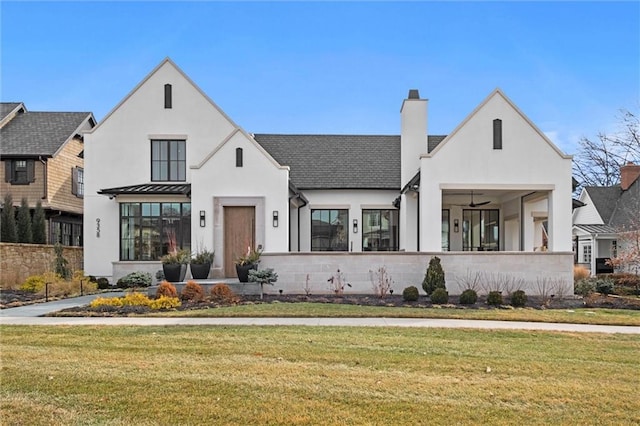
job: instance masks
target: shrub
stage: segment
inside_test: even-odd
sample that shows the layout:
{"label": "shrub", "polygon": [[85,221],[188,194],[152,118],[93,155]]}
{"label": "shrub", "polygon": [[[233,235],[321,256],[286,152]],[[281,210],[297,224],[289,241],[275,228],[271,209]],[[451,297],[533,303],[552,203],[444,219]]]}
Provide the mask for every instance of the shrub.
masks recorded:
{"label": "shrub", "polygon": [[54,264],[54,272],[64,279],[68,279],[71,278],[72,274],[71,270],[68,265],[68,261],[64,258],[63,253],[63,248],[61,244],[57,243],[54,246],[55,257]]}
{"label": "shrub", "polygon": [[96,308],[104,306],[120,307],[123,306],[122,298],[117,297],[111,298],[98,297],[91,302],[89,306],[92,308]]}
{"label": "shrub", "polygon": [[574,294],[583,296],[587,296],[595,292],[596,288],[595,287],[595,279],[589,278],[584,278],[574,283]]}
{"label": "shrub", "polygon": [[101,277],[96,279],[98,289],[107,289],[111,288],[111,287],[107,278]]}
{"label": "shrub", "polygon": [[173,309],[181,306],[180,300],[176,297],[170,297],[163,295],[156,299],[151,301],[149,305],[150,308],[155,310],[164,309]]}
{"label": "shrub", "polygon": [[402,297],[403,295],[403,300],[408,301],[417,301],[419,298],[419,291],[417,287],[413,286],[409,286],[404,289],[403,292]]}
{"label": "shrub", "polygon": [[614,281],[611,279],[607,277],[601,277],[596,279],[595,287],[596,291],[602,294],[609,295],[607,294],[612,294],[614,289]]}
{"label": "shrub", "polygon": [[32,235],[32,221],[29,207],[27,199],[23,197],[21,201],[21,205],[18,209],[17,218],[17,232],[18,242],[23,243],[32,243],[33,239]]}
{"label": "shrub", "polygon": [[628,273],[614,273],[607,276],[614,281],[614,290],[615,294],[622,295],[640,295],[640,276]]}
{"label": "shrub", "polygon": [[1,241],[13,243],[17,242],[18,237],[17,234],[17,228],[15,216],[15,210],[13,206],[13,202],[12,195],[6,191],[3,203],[1,219],[0,220],[0,229],[1,227],[0,237]]}
{"label": "shrub", "polygon": [[223,303],[233,303],[236,299],[236,297],[232,290],[229,287],[229,286],[223,283],[221,283],[213,286],[210,293],[211,294],[211,298],[214,302]]}
{"label": "shrub", "polygon": [[42,207],[42,203],[38,199],[35,209],[33,217],[32,226],[32,235],[34,244],[46,244],[46,222],[44,210]]}
{"label": "shrub", "polygon": [[20,287],[21,291],[36,293],[42,291],[45,287],[45,283],[46,281],[44,275],[36,275],[32,276],[29,276]]}
{"label": "shrub", "polygon": [[522,290],[518,290],[514,292],[513,292],[510,297],[510,302],[512,306],[517,307],[523,307],[526,305],[527,301],[527,297],[524,291]]}
{"label": "shrub", "polygon": [[122,297],[122,306],[150,306],[151,302],[148,296],[142,293],[136,292],[131,292]]}
{"label": "shrub", "polygon": [[432,293],[430,297],[431,302],[434,304],[444,304],[448,303],[448,293],[445,289],[441,288],[436,288]]}
{"label": "shrub", "polygon": [[423,281],[422,286],[425,292],[430,296],[436,288],[441,288],[446,290],[445,278],[445,274],[441,265],[440,260],[437,256],[433,256],[430,261]]}
{"label": "shrub", "polygon": [[152,283],[152,279],[151,274],[145,272],[141,272],[137,271],[129,274],[121,278],[117,282],[117,286],[121,288],[149,287]]}
{"label": "shrub", "polygon": [[166,281],[162,281],[158,288],[156,292],[156,298],[159,298],[164,296],[166,297],[173,298],[177,298],[178,294],[175,286],[172,284]]}
{"label": "shrub", "polygon": [[204,300],[204,291],[202,286],[191,280],[186,283],[184,288],[181,293],[180,298],[187,301],[198,302]]}
{"label": "shrub", "polygon": [[582,279],[588,278],[590,275],[589,271],[586,267],[578,265],[574,265],[573,270],[574,282],[576,282]]}
{"label": "shrub", "polygon": [[499,291],[490,291],[487,297],[487,304],[493,306],[498,306],[503,304],[503,300],[502,293]]}
{"label": "shrub", "polygon": [[460,303],[460,304],[467,305],[471,305],[476,303],[478,298],[477,292],[475,290],[471,289],[467,289],[462,292],[459,299]]}

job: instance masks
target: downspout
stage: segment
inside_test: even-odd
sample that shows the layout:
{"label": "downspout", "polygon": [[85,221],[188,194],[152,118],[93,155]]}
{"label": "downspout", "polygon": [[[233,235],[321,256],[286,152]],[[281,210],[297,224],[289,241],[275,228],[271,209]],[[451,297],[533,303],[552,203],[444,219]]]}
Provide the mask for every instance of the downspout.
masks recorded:
{"label": "downspout", "polygon": [[297,210],[297,217],[298,215],[297,222],[297,246],[298,252],[301,252],[300,243],[300,207],[298,207]]}
{"label": "downspout", "polygon": [[41,156],[38,157],[39,161],[43,164],[43,194],[42,198],[43,200],[47,200],[48,196],[47,173],[47,162],[41,158],[43,157]]}
{"label": "downspout", "polygon": [[420,213],[420,192],[416,191],[417,197],[417,250],[419,253],[420,249],[420,224],[421,220]]}

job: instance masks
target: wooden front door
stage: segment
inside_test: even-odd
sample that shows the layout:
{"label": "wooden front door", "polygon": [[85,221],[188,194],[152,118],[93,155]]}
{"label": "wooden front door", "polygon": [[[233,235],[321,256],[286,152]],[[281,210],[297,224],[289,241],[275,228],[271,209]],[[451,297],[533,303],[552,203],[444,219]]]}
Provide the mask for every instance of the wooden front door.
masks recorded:
{"label": "wooden front door", "polygon": [[247,253],[248,248],[255,249],[255,206],[246,206],[230,207],[224,206],[224,271],[225,277],[233,278],[237,277],[235,266],[235,261],[239,256]]}

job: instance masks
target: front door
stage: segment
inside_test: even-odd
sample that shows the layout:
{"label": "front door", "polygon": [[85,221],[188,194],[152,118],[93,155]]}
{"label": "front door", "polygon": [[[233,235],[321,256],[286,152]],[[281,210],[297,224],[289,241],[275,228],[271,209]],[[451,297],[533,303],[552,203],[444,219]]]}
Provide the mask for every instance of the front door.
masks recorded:
{"label": "front door", "polygon": [[230,207],[224,206],[224,277],[233,278],[237,277],[234,261],[240,256],[247,253],[248,247],[252,250],[256,249],[255,244],[255,206],[246,206]]}

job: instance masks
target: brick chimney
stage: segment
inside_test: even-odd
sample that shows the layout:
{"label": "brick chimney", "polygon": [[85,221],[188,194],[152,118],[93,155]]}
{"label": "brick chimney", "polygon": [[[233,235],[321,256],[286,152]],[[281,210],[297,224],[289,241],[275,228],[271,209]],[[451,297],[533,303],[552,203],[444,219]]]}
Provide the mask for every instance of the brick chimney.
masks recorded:
{"label": "brick chimney", "polygon": [[640,165],[636,165],[630,162],[620,168],[621,180],[620,186],[623,191],[628,189],[640,176]]}

